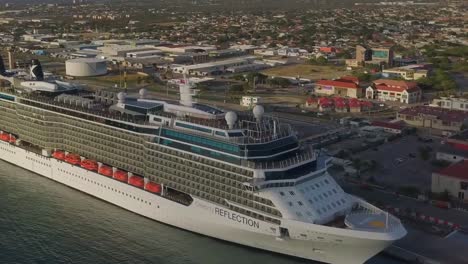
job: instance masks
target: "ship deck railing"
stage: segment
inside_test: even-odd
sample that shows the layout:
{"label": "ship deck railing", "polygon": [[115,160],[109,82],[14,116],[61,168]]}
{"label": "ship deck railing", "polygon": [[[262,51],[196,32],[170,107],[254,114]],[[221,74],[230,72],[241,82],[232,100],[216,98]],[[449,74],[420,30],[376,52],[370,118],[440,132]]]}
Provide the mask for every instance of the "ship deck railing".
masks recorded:
{"label": "ship deck railing", "polygon": [[146,120],[138,119],[128,115],[117,114],[109,111],[104,107],[98,110],[96,109],[91,109],[71,104],[67,104],[62,102],[55,101],[46,97],[41,96],[21,95],[21,98],[30,101],[35,101],[44,104],[52,106],[61,108],[75,112],[82,115],[76,116],[92,121],[97,121],[96,118],[103,118],[111,120],[120,121],[133,124],[144,126],[152,126],[157,127],[157,125],[151,123]]}
{"label": "ship deck railing", "polygon": [[282,169],[292,167],[301,164],[313,161],[317,159],[317,155],[316,151],[311,148],[300,149],[294,156],[283,160],[269,161],[258,161],[254,162],[245,160],[242,165],[254,169],[267,170]]}
{"label": "ship deck railing", "polygon": [[378,207],[374,206],[363,200],[354,196],[352,199],[356,201],[351,210],[346,216],[344,221],[345,221],[346,226],[355,229],[372,231],[387,232],[392,232],[396,229],[401,227],[402,225],[401,221],[397,218],[389,213],[384,211]]}
{"label": "ship deck railing", "polygon": [[[273,132],[272,130],[273,124],[272,126],[273,118],[266,118],[265,122],[260,123],[256,123],[248,117],[238,122],[240,124],[234,129],[240,129],[244,131],[244,136],[240,137],[221,137],[204,134],[203,135],[207,137],[212,137],[218,140],[238,144],[259,144],[266,143],[288,137],[293,135],[291,127],[286,124],[277,124]],[[130,115],[118,114],[110,111],[104,106],[99,109],[91,109],[81,106],[56,101],[46,96],[30,95],[21,94],[21,98],[27,101],[33,101],[75,112],[77,117],[83,118],[92,121],[97,121],[101,118],[143,126],[161,127],[161,125],[151,123],[146,119],[140,119]],[[187,121],[195,124],[208,125],[206,122],[213,122],[213,120],[209,121],[198,118],[188,117],[177,117],[170,114],[166,116],[176,120]],[[193,130],[191,133],[195,133]]]}
{"label": "ship deck railing", "polygon": [[[275,140],[291,136],[294,134],[290,125],[281,123],[275,117],[265,116],[261,122],[257,122],[254,117],[248,114],[240,114],[238,122],[230,129],[223,118],[209,119],[200,118],[189,116],[177,116],[173,114],[160,111],[155,111],[150,113],[154,115],[171,119],[173,124],[177,121],[181,121],[216,129],[228,131],[226,132],[240,130],[245,134],[241,137],[224,137],[215,136],[216,139],[238,144],[259,144],[271,142]],[[203,135],[208,136],[205,132]],[[192,131],[191,132],[196,133],[196,131]]]}

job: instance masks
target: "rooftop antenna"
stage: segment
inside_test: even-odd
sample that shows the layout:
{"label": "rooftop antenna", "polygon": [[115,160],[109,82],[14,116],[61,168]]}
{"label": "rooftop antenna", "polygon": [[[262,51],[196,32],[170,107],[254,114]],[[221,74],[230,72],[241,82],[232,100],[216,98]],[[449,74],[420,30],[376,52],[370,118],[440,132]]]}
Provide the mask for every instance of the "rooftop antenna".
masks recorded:
{"label": "rooftop antenna", "polygon": [[125,65],[124,70],[124,88],[127,89],[127,69]]}

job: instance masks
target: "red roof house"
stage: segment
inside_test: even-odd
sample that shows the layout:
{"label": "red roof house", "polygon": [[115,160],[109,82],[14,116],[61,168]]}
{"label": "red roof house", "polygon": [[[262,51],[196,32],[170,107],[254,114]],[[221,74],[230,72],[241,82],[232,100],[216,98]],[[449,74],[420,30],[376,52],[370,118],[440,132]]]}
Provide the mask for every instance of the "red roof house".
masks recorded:
{"label": "red roof house", "polygon": [[372,85],[366,89],[366,98],[371,99],[377,99],[383,101],[399,101],[403,103],[414,103],[420,101],[422,92],[416,82],[410,82],[397,80],[383,79],[375,80]]}

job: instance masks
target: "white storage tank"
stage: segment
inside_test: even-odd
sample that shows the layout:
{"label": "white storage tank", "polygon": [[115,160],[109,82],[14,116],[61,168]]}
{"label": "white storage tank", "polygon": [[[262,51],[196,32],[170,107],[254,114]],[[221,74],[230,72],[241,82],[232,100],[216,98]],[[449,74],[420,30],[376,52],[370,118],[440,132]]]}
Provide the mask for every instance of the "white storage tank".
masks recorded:
{"label": "white storage tank", "polygon": [[106,60],[99,59],[95,58],[79,58],[75,59],[71,59],[66,61],[66,75],[76,77],[83,77],[98,76],[107,74],[107,64]]}

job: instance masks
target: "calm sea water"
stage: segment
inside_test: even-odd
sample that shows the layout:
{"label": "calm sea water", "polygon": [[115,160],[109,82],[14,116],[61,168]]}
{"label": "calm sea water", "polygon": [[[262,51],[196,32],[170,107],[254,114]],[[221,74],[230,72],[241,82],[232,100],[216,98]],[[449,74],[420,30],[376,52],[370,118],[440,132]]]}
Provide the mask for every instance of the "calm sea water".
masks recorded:
{"label": "calm sea water", "polygon": [[[313,263],[304,260],[292,258],[235,245],[177,229],[139,216],[27,171],[0,161],[0,263],[29,263],[33,264],[66,263],[86,264],[93,263],[106,264],[124,263],[139,264],[147,263],[168,264],[209,264],[213,263],[240,264],[258,263],[281,264],[290,264]],[[391,264],[398,263],[379,256],[368,262],[374,264],[380,263]]]}

